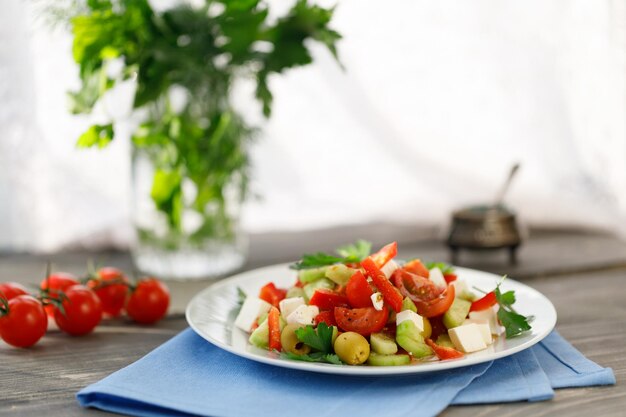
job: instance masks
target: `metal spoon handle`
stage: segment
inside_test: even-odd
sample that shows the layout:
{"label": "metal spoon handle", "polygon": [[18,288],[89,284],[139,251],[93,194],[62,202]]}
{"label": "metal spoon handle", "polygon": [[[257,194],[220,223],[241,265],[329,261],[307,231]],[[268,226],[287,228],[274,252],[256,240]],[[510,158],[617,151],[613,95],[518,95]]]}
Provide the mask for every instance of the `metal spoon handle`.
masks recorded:
{"label": "metal spoon handle", "polygon": [[515,163],[512,167],[506,180],[502,187],[496,196],[494,207],[498,207],[502,204],[504,197],[509,188],[512,181],[518,171],[520,167],[520,163]]}

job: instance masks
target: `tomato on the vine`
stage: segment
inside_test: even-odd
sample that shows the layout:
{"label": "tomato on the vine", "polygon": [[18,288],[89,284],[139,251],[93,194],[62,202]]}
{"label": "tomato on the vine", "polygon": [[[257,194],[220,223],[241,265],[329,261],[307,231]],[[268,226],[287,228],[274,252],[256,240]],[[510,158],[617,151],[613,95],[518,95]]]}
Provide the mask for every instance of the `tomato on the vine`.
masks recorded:
{"label": "tomato on the vine", "polygon": [[6,283],[0,283],[0,298],[4,298],[6,300],[10,300],[20,295],[28,295],[29,293],[27,289],[22,285],[18,283],[12,282],[8,282]]}
{"label": "tomato on the vine", "polygon": [[82,285],[74,285],[64,290],[65,296],[62,302],[63,311],[58,307],[54,307],[54,318],[59,328],[70,335],[77,336],[89,333],[99,324],[102,318],[102,305],[97,295],[90,289]]}
{"label": "tomato on the vine", "polygon": [[95,292],[102,304],[103,313],[112,317],[116,317],[120,315],[124,306],[129,291],[128,284],[128,280],[122,271],[116,268],[110,267],[106,267],[98,270],[87,282],[87,286]]}
{"label": "tomato on the vine", "polygon": [[134,289],[132,289],[126,305],[126,310],[129,316],[135,321],[142,324],[151,324],[163,318],[167,311],[170,299],[170,294],[168,288],[161,282],[153,278],[147,278],[138,282]]}
{"label": "tomato on the vine", "polygon": [[38,342],[45,333],[47,329],[48,320],[47,315],[40,301],[29,295],[19,295],[7,301],[2,298],[0,317],[0,337],[7,343],[13,346],[20,347],[28,347],[33,345]]}
{"label": "tomato on the vine", "polygon": [[[53,299],[59,299],[59,292],[65,292],[65,290],[71,286],[76,285],[80,283],[74,275],[62,272],[58,272],[50,275],[42,280],[40,284],[40,289],[48,292],[48,296]],[[54,317],[54,305],[46,305],[45,309],[49,317]]]}

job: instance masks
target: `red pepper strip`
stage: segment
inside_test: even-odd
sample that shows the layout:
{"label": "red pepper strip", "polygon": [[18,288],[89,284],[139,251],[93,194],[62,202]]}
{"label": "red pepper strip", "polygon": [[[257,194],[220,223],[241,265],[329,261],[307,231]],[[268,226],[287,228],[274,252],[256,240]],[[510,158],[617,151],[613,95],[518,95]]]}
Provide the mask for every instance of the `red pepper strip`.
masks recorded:
{"label": "red pepper strip", "polygon": [[383,272],[379,269],[374,261],[370,256],[361,262],[362,267],[366,270],[367,274],[371,277],[374,284],[381,293],[385,302],[396,312],[401,312],[403,297],[399,292],[387,278]]}
{"label": "red pepper strip", "polygon": [[446,282],[448,284],[458,279],[456,274],[444,274],[444,278]]}
{"label": "red pepper strip", "polygon": [[493,292],[488,293],[477,301],[473,302],[470,308],[470,311],[479,311],[484,310],[493,306],[497,303],[497,298],[496,300],[495,292],[491,291]]}
{"label": "red pepper strip", "polygon": [[280,312],[276,307],[272,307],[269,312],[268,317],[269,341],[269,350],[276,350],[280,352],[282,349],[280,331]]}
{"label": "red pepper strip", "polygon": [[437,345],[429,338],[425,341],[431,349],[435,352],[436,356],[441,360],[456,359],[464,357],[463,353],[455,349],[447,347]]}
{"label": "red pepper strip", "polygon": [[309,305],[313,305],[319,307],[320,310],[334,310],[335,307],[348,307],[349,305],[348,298],[337,293],[329,289],[317,289],[309,301]]}
{"label": "red pepper strip", "polygon": [[321,311],[314,319],[315,326],[319,325],[320,322],[323,322],[329,326],[337,326],[337,324],[336,320],[334,316],[334,311]]}
{"label": "red pepper strip", "polygon": [[382,268],[388,261],[394,258],[397,254],[397,242],[393,242],[381,248],[378,252],[371,255],[370,256],[378,268]]}
{"label": "red pepper strip", "polygon": [[286,297],[286,290],[277,288],[273,282],[269,282],[269,283],[262,287],[259,294],[259,298],[260,298],[278,308],[280,301]]}

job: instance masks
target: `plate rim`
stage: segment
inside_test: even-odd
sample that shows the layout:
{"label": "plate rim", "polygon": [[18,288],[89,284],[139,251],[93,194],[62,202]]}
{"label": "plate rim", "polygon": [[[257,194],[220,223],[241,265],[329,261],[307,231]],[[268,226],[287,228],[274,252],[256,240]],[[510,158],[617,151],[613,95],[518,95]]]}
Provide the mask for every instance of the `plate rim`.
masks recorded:
{"label": "plate rim", "polygon": [[[435,361],[418,365],[413,364],[409,365],[377,367],[369,366],[343,366],[321,363],[313,363],[301,361],[286,360],[270,356],[262,356],[238,349],[213,338],[197,326],[190,316],[193,305],[207,293],[220,290],[243,276],[257,274],[262,275],[263,271],[280,268],[288,269],[289,263],[280,263],[244,271],[228,277],[210,285],[197,293],[188,303],[185,310],[185,319],[194,332],[208,342],[221,349],[243,358],[257,362],[279,367],[311,372],[340,375],[359,376],[394,376],[436,372],[475,365],[503,358],[518,353],[531,347],[540,342],[554,330],[557,320],[557,312],[552,302],[544,294],[530,286],[514,279],[507,277],[507,281],[523,287],[539,296],[552,311],[552,319],[546,329],[520,345],[488,355],[465,358],[463,360]],[[465,271],[477,272],[497,277],[498,275],[490,272],[474,269],[454,266],[460,276]]]}

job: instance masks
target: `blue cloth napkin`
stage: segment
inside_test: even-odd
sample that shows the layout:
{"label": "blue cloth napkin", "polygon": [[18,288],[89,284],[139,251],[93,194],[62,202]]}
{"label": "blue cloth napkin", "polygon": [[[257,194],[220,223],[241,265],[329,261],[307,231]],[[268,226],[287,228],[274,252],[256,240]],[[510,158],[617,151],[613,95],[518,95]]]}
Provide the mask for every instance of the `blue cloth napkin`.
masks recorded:
{"label": "blue cloth napkin", "polygon": [[459,369],[411,376],[393,377],[353,377],[319,374],[280,368],[243,359],[213,346],[188,329],[135,363],[80,391],[76,396],[82,406],[138,416],[173,416],[196,415],[223,417],[250,415],[265,417],[296,414],[300,417],[318,417],[342,415],[379,416],[436,416],[450,404],[468,404],[550,399],[553,395],[552,388],[571,386],[606,385],[616,383],[612,371],[601,367],[585,358],[555,332],[538,345],[530,349],[500,360]]}

